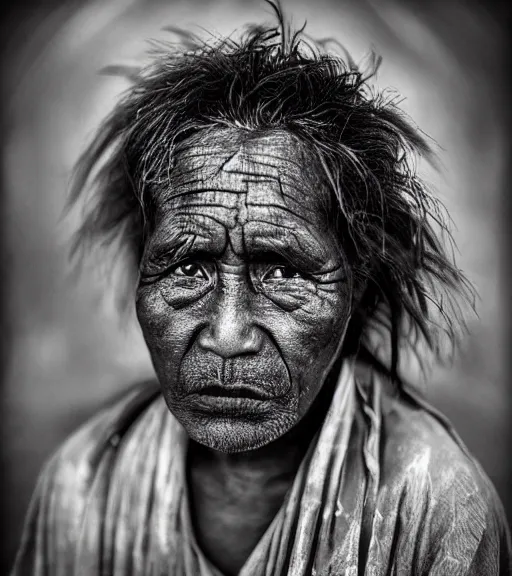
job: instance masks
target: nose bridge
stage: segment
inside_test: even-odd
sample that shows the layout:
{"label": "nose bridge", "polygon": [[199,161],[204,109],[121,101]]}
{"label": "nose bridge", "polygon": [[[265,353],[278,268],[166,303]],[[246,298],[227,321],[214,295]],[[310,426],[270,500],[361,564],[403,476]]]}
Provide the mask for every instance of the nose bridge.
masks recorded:
{"label": "nose bridge", "polygon": [[218,337],[229,339],[233,337],[240,337],[246,335],[250,322],[250,307],[248,301],[247,295],[241,282],[237,280],[233,282],[225,281],[220,288],[220,292],[213,320],[213,327]]}
{"label": "nose bridge", "polygon": [[225,358],[258,352],[261,346],[261,333],[254,324],[254,317],[251,302],[251,298],[249,286],[242,278],[227,274],[221,278],[217,288],[208,326],[199,336],[199,345]]}

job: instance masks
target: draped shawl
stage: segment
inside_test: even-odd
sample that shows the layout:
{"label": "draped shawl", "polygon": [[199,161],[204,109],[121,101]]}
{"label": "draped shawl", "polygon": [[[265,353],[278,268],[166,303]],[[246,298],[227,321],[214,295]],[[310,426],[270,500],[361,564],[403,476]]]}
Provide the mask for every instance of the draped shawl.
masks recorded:
{"label": "draped shawl", "polygon": [[[313,440],[278,513],[241,570],[240,576],[319,575],[368,576],[400,575],[459,576],[491,576],[512,574],[510,537],[503,511],[492,485],[445,418],[407,387],[397,392],[376,372],[348,361],[344,364],[326,420]],[[190,516],[186,477],[187,434],[165,405],[156,383],[146,383],[133,388],[125,397],[90,420],[64,444],[42,471],[28,514],[13,576],[77,576],[102,575],[165,576],[222,576],[203,554],[195,539]]]}

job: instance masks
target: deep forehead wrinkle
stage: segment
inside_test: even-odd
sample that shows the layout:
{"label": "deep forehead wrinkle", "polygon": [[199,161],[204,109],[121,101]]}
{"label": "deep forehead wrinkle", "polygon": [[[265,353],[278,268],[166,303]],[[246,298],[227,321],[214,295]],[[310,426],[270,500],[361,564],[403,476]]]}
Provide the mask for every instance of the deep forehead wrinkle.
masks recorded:
{"label": "deep forehead wrinkle", "polygon": [[[152,240],[162,247],[163,251],[173,250],[184,244],[184,238],[191,239],[196,246],[207,247],[214,252],[216,247],[225,245],[226,226],[224,221],[220,221],[210,216],[199,215],[191,219],[187,213],[181,213],[177,212],[174,216],[172,226],[167,225],[169,220],[164,221],[162,226],[157,224],[159,232],[156,238],[153,235]],[[192,244],[188,244],[189,249]]]}
{"label": "deep forehead wrinkle", "polygon": [[[247,205],[261,205],[267,203],[284,206],[291,204],[302,205],[308,210],[315,208],[320,186],[308,158],[305,146],[289,133],[281,131],[250,135],[239,130],[219,130],[195,135],[177,148],[175,158],[175,166],[171,173],[169,185],[158,194],[158,200],[166,202],[184,195],[194,194],[198,195],[225,192],[222,202],[226,202],[226,194],[246,194],[244,201]],[[226,207],[239,205],[240,199],[233,198]],[[250,183],[264,184],[251,188]]]}
{"label": "deep forehead wrinkle", "polygon": [[217,253],[219,246],[227,240],[237,254],[277,252],[308,260],[319,265],[327,265],[334,255],[327,249],[338,241],[332,238],[334,232],[328,228],[324,210],[319,210],[319,202],[326,190],[316,181],[314,171],[308,162],[302,144],[289,134],[282,132],[243,138],[236,134],[224,131],[205,135],[204,140],[197,139],[180,148],[168,187],[163,191],[157,206],[157,227],[168,227],[179,231],[173,243],[179,242],[185,236],[194,238],[194,245],[205,243],[195,236],[193,223],[201,221],[209,240],[205,242]]}

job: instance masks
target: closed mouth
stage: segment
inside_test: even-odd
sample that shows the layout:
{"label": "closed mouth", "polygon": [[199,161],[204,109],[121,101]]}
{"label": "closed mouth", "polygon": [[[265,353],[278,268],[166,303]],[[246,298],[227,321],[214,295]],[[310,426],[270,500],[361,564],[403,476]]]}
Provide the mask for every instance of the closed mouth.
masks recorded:
{"label": "closed mouth", "polygon": [[230,387],[213,385],[196,392],[202,396],[224,397],[229,398],[244,398],[258,400],[265,400],[270,399],[268,395],[249,387]]}

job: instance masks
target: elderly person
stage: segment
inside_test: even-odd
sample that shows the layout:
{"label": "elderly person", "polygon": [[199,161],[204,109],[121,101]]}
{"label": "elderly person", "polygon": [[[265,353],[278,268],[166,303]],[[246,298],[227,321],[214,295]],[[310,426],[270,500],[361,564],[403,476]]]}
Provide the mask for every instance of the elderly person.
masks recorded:
{"label": "elderly person", "polygon": [[[510,540],[502,507],[489,480],[448,423],[399,375],[402,356],[440,351],[439,323],[443,320],[448,342],[454,341],[459,318],[447,304],[472,293],[467,281],[446,255],[432,222],[443,223],[443,212],[411,169],[411,157],[431,154],[427,143],[389,100],[369,89],[368,76],[294,33],[282,22],[275,28],[253,28],[238,42],[229,39],[177,53],[163,47],[106,121],[80,162],[74,194],[79,197],[94,173],[95,202],[80,231],[80,241],[118,242],[136,261],[136,310],[159,382],[140,383],[76,432],[46,465],[34,495],[13,574],[18,575],[252,576],[275,575],[506,575],[510,565]],[[389,357],[375,346],[378,332],[387,335]]]}

